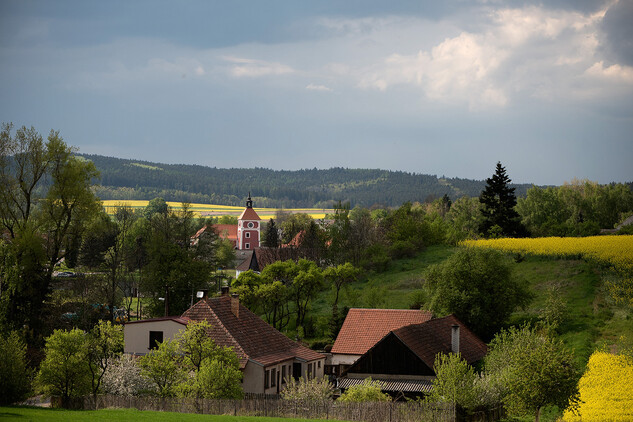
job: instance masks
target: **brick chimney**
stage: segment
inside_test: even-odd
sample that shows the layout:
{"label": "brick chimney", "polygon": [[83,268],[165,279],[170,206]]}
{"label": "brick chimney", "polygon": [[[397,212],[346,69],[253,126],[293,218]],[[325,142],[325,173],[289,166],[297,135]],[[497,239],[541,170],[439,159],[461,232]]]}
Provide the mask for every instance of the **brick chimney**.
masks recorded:
{"label": "brick chimney", "polygon": [[451,352],[456,354],[460,352],[460,326],[456,324],[454,324],[451,328]]}
{"label": "brick chimney", "polygon": [[239,319],[239,298],[238,294],[231,294],[231,310],[234,315]]}

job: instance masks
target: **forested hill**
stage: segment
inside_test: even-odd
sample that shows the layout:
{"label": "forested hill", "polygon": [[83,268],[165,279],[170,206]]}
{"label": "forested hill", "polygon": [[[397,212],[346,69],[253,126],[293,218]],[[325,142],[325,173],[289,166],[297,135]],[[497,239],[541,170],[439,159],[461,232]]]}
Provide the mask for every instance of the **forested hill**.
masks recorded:
{"label": "forested hill", "polygon": [[[388,206],[398,206],[405,202],[425,201],[447,195],[453,200],[463,196],[478,196],[486,182],[455,178],[438,178],[437,176],[375,169],[352,169],[340,168],[287,171],[279,171],[261,168],[241,169],[223,169],[192,165],[175,165],[81,154],[86,159],[92,160],[102,175],[97,192],[101,199],[151,199],[160,196],[169,201],[231,205],[242,205],[249,191],[258,207],[283,207],[287,208],[318,207],[330,208],[335,201],[349,202],[351,206],[360,205],[368,207],[377,204]],[[531,185],[515,185],[517,196],[523,195]]]}

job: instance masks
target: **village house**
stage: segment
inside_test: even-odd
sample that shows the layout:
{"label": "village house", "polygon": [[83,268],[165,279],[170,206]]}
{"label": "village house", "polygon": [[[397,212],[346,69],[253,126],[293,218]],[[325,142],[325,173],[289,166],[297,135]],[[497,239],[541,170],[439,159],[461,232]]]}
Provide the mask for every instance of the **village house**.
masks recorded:
{"label": "village house", "polygon": [[392,330],[408,325],[425,322],[431,319],[432,315],[429,311],[417,310],[389,309],[374,309],[352,308],[348,313],[331,351],[332,356],[328,366],[328,374],[339,375],[346,370],[380,340]]}
{"label": "village house", "polygon": [[431,392],[432,382],[435,377],[434,367],[436,356],[440,353],[459,353],[468,364],[474,364],[482,360],[487,352],[487,346],[452,314],[445,317],[432,319],[419,324],[408,325],[391,331],[364,354],[346,370],[338,380],[338,387],[343,391],[369,377],[381,384],[382,390],[396,397],[416,397]]}
{"label": "village house", "polygon": [[144,355],[157,346],[156,342],[171,339],[191,321],[207,320],[212,327],[208,334],[218,345],[230,347],[236,352],[243,375],[242,387],[245,393],[277,394],[282,390],[290,377],[324,377],[325,356],[293,341],[267,323],[240,303],[237,295],[229,295],[227,289],[222,296],[213,298],[203,298],[179,317],[168,317],[129,322],[124,326],[125,354]]}

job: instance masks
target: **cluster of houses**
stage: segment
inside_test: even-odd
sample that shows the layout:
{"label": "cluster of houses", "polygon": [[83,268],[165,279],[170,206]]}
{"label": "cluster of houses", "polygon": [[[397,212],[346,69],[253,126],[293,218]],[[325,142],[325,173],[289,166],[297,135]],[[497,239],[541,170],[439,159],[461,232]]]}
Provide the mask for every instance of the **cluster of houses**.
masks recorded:
{"label": "cluster of houses", "polygon": [[[278,394],[290,378],[328,376],[342,392],[369,377],[380,383],[382,390],[395,397],[416,397],[428,393],[432,387],[434,359],[438,353],[459,353],[470,365],[481,360],[487,352],[487,346],[453,315],[434,319],[430,312],[421,310],[365,309],[354,308],[350,310],[330,351],[315,351],[289,338],[271,326],[240,303],[238,295],[231,294],[226,286],[219,297],[204,296],[181,316],[157,318],[127,322],[124,327],[125,353],[136,355],[148,354],[160,342],[172,338],[190,322],[206,320],[212,325],[207,334],[219,345],[231,347],[237,354],[243,376],[242,386],[245,393],[266,394]],[[219,227],[229,239],[234,238],[238,253],[246,256],[241,265],[244,270],[275,258],[259,247],[261,223],[249,197],[246,208],[238,220],[238,226]]]}

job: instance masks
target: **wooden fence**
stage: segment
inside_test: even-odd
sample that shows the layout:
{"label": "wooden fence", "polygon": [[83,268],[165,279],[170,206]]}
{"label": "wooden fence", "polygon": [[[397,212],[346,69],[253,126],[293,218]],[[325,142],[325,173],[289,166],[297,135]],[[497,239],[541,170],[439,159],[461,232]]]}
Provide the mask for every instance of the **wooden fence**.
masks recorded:
{"label": "wooden fence", "polygon": [[333,401],[295,401],[261,398],[238,400],[222,400],[204,399],[119,396],[98,396],[96,401],[91,397],[85,397],[80,407],[85,409],[108,408],[135,408],[141,410],[146,410],[223,415],[248,416],[287,417],[305,419],[324,419],[359,422],[453,422],[457,420],[456,408],[452,405],[411,402],[344,403]]}

